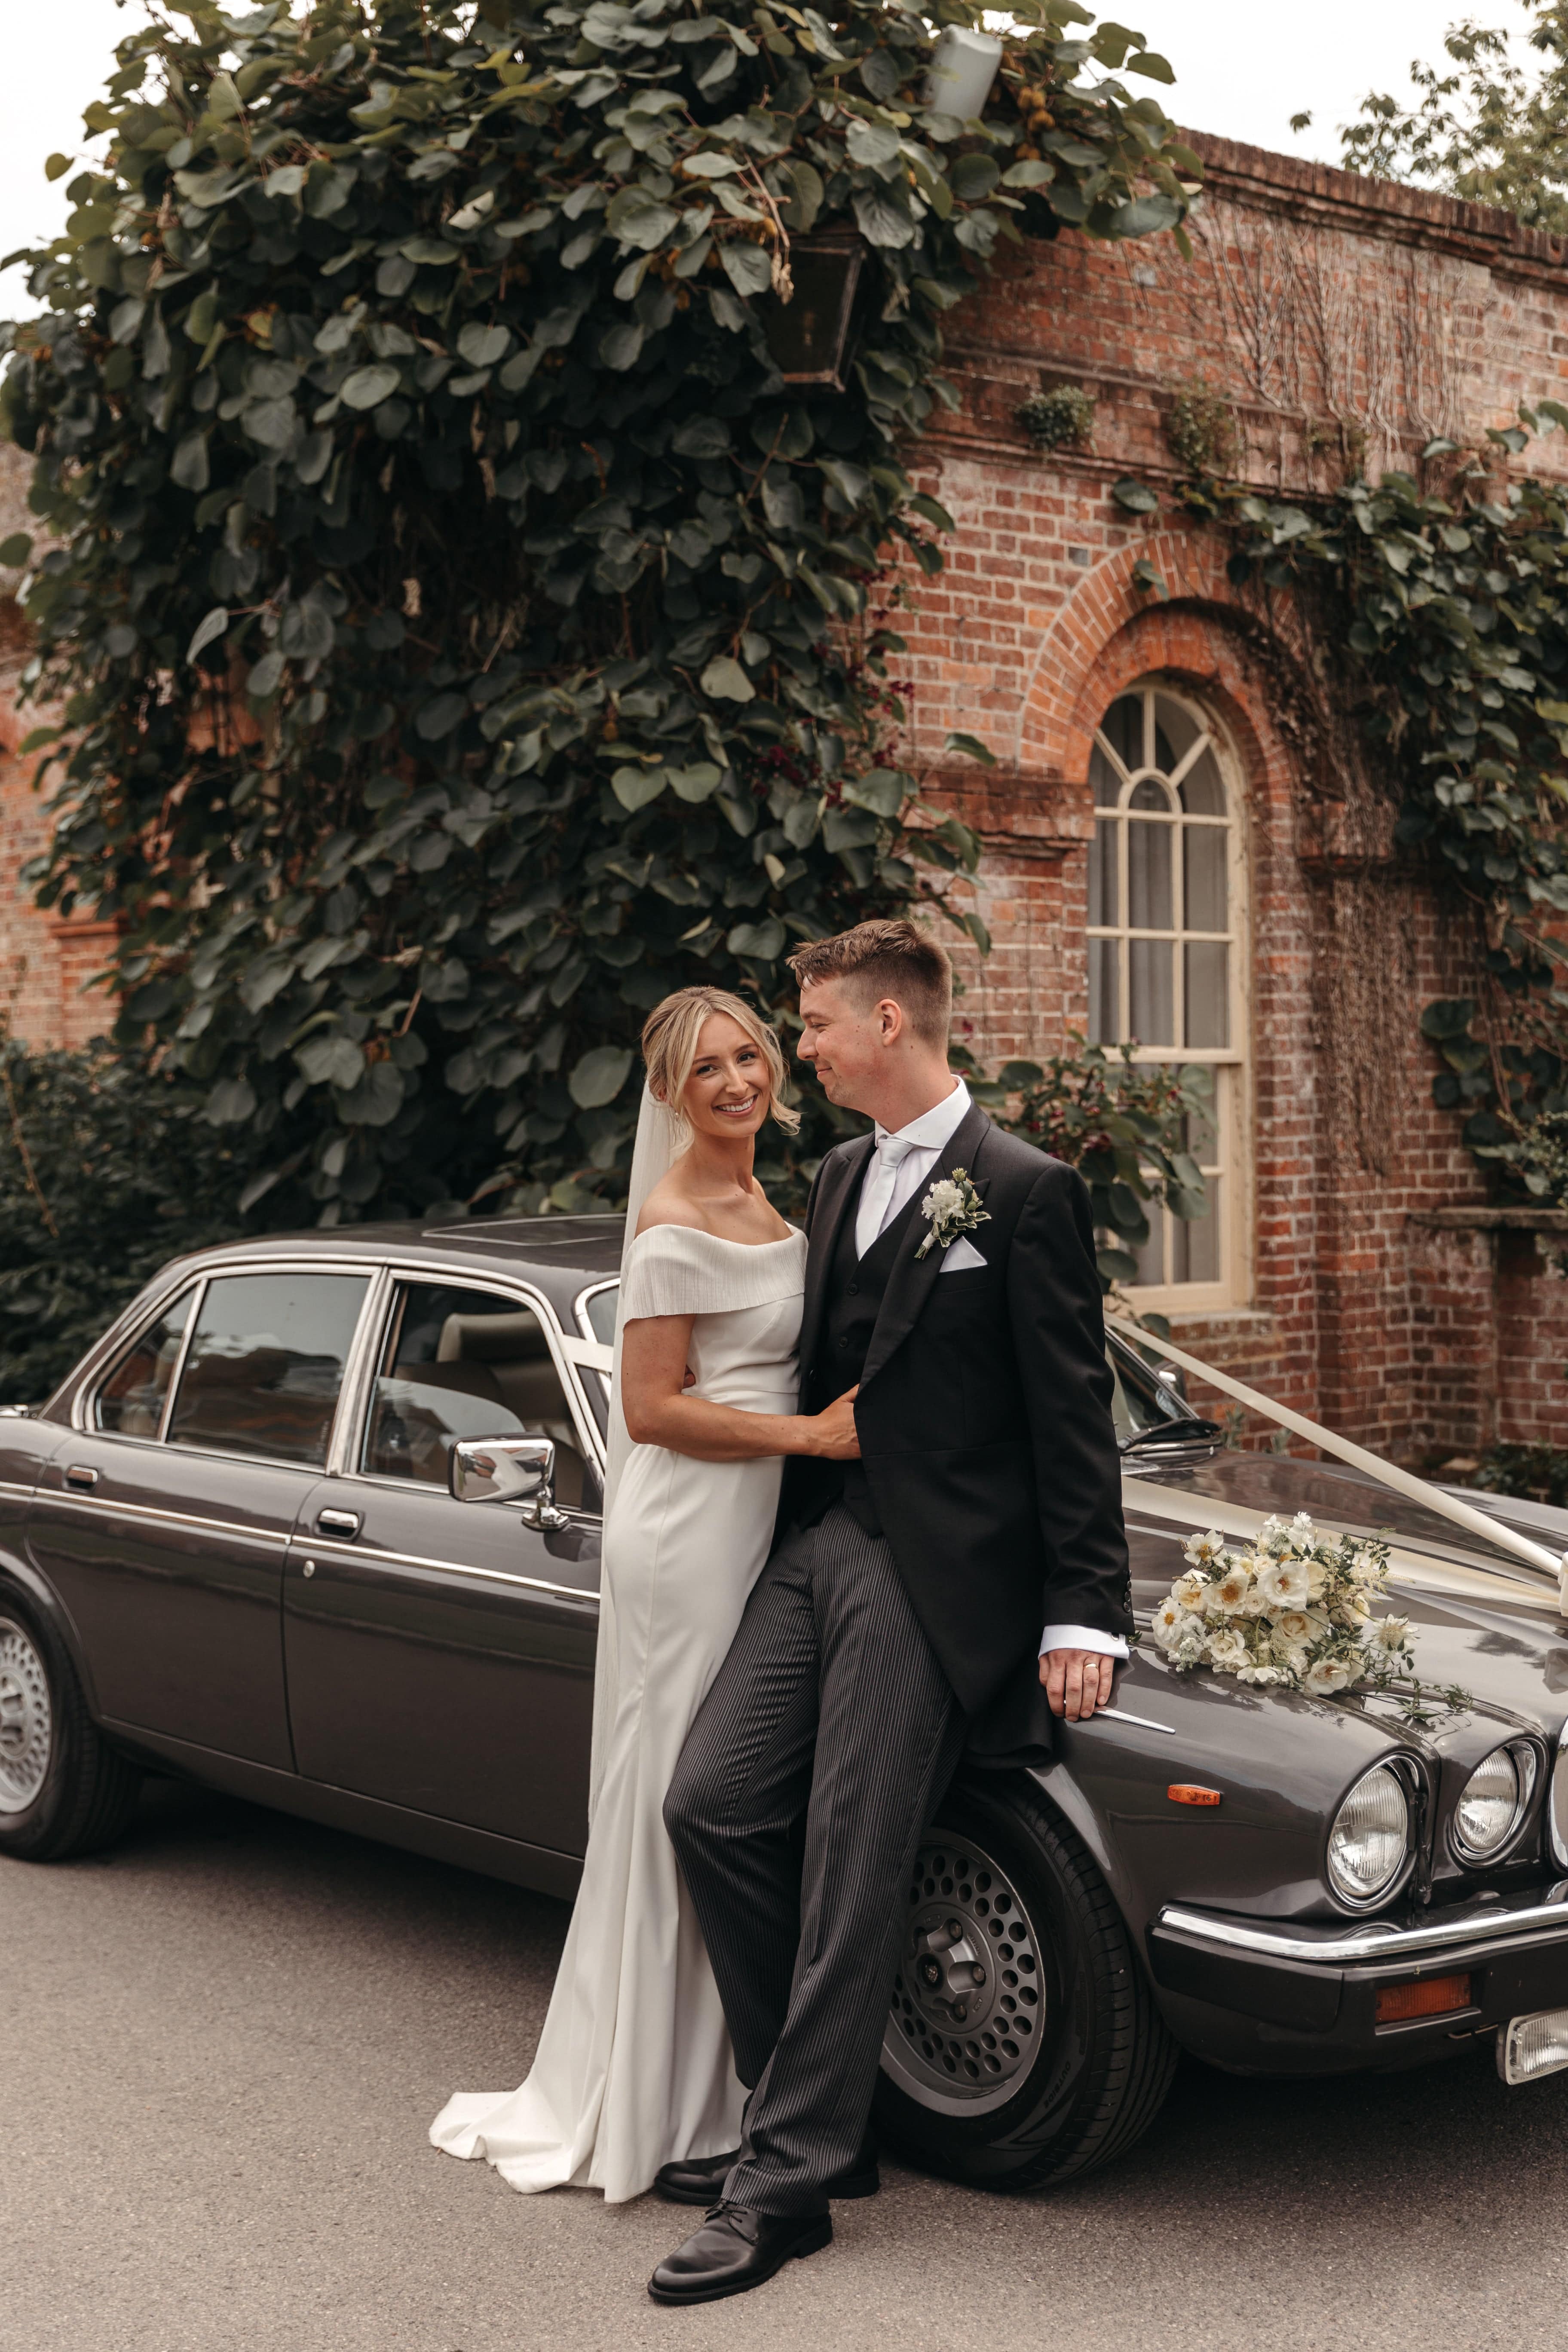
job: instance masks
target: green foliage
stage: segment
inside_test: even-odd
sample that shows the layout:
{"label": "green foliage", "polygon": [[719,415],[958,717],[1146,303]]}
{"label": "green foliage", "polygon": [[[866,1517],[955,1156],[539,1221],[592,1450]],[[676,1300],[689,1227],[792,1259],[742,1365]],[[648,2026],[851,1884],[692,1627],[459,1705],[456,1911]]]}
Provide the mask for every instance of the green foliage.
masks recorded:
{"label": "green foliage", "polygon": [[[1236,483],[1191,484],[1184,495],[1189,510],[1228,534],[1232,581],[1292,591],[1310,629],[1357,681],[1371,753],[1402,797],[1395,839],[1432,858],[1473,911],[1485,996],[1429,1005],[1421,1024],[1446,1064],[1433,1084],[1438,1106],[1466,1112],[1465,1140],[1479,1158],[1535,1197],[1558,1197],[1556,1129],[1537,1125],[1568,1111],[1568,992],[1563,921],[1568,911],[1568,490],[1531,478],[1500,485],[1481,460],[1435,441],[1426,461],[1458,460],[1445,493],[1395,472],[1374,488],[1359,479],[1310,504],[1275,501]],[[1568,408],[1547,400],[1489,438],[1510,457],[1522,453],[1532,431],[1568,425]]]}
{"label": "green foliage", "polygon": [[250,1170],[235,1140],[199,1120],[188,1089],[134,1058],[115,1054],[103,1040],[85,1051],[33,1053],[7,1039],[0,1044],[0,1402],[42,1402],[126,1303],[170,1256],[234,1236],[244,1229],[234,1199]]}
{"label": "green foliage", "polygon": [[1568,1507],[1568,1451],[1543,1444],[1500,1443],[1493,1446],[1471,1467],[1450,1464],[1440,1466],[1438,1475],[1457,1483],[1485,1491],[1541,1502],[1559,1508]]}
{"label": "green foliage", "polygon": [[1205,383],[1196,382],[1179,387],[1173,399],[1164,427],[1167,444],[1177,463],[1190,475],[1201,478],[1226,474],[1234,469],[1238,460],[1240,438],[1235,409],[1228,398]]}
{"label": "green foliage", "polygon": [[1027,1061],[1008,1062],[992,1081],[971,1081],[973,1092],[1015,1133],[1079,1169],[1089,1190],[1097,1233],[1099,1272],[1105,1290],[1137,1278],[1136,1251],[1152,1234],[1145,1204],[1157,1201],[1185,1221],[1209,1214],[1203,1177],[1190,1148],[1193,1129],[1209,1122],[1213,1112],[1211,1073],[1200,1065],[1164,1066],[1136,1063],[1131,1045],[1110,1051],[1073,1034],[1068,1054],[1054,1056],[1045,1066]]}
{"label": "green foliage", "polygon": [[1383,178],[1424,183],[1458,197],[1500,206],[1531,226],[1559,233],[1568,227],[1568,6],[1563,0],[1522,0],[1534,21],[1529,42],[1546,62],[1540,73],[1531,78],[1510,60],[1508,30],[1467,20],[1449,31],[1444,43],[1452,71],[1416,62],[1410,70],[1418,95],[1412,104],[1384,92],[1363,100],[1360,119],[1342,133],[1342,160],[1347,168]]}
{"label": "green foliage", "polygon": [[1059,446],[1086,447],[1091,441],[1097,402],[1082,386],[1061,383],[1031,394],[1015,411],[1016,420],[1037,446],[1047,451]]}
{"label": "green foliage", "polygon": [[[838,17],[742,1],[713,15],[680,0],[331,0],[229,20],[199,1],[121,43],[120,70],[86,119],[108,156],[72,179],[66,236],[32,261],[47,315],[20,328],[4,395],[13,436],[37,457],[32,503],[54,541],[26,584],[37,692],[65,699],[53,847],[33,876],[44,905],[89,907],[121,924],[121,1044],[156,1043],[204,1093],[205,1119],[264,1152],[270,1213],[336,1219],[489,1202],[567,1208],[619,1186],[637,1098],[631,1047],[646,1011],[673,986],[706,978],[783,1008],[788,946],[867,916],[938,901],[984,944],[979,920],[947,901],[978,854],[964,827],[921,809],[900,748],[909,699],[896,675],[898,577],[934,572],[948,517],[911,486],[899,453],[944,400],[940,326],[1002,236],[1072,226],[1114,238],[1180,225],[1194,165],[1157,105],[1110,76],[1170,69],[1068,0],[1025,0],[984,122],[931,114],[921,96],[935,31],[978,18],[968,0],[938,0],[928,16],[856,0]],[[803,239],[853,231],[865,252],[847,391],[784,383],[772,351]],[[832,1123],[816,1110],[785,1175],[801,1181]]]}

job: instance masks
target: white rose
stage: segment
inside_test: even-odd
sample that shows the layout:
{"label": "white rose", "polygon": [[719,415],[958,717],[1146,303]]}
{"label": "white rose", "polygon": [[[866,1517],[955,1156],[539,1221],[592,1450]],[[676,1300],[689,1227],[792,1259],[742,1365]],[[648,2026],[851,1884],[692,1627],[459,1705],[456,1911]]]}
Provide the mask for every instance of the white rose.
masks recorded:
{"label": "white rose", "polygon": [[1286,1678],[1279,1668],[1270,1664],[1249,1664],[1237,1669],[1237,1680],[1247,1685],[1266,1686],[1277,1684]]}
{"label": "white rose", "polygon": [[1320,1659],[1308,1667],[1304,1679],[1306,1690],[1315,1695],[1330,1695],[1342,1689],[1354,1679],[1357,1670],[1354,1664],[1341,1658],[1330,1656]]}
{"label": "white rose", "polygon": [[1209,1612],[1227,1615],[1235,1615],[1240,1612],[1253,1583],[1249,1568],[1243,1561],[1235,1561],[1226,1567],[1223,1574],[1212,1581],[1205,1598]]}
{"label": "white rose", "polygon": [[1268,1606],[1298,1612],[1301,1610],[1309,1597],[1310,1582],[1307,1570],[1301,1562],[1289,1558],[1280,1558],[1270,1561],[1262,1570],[1258,1579],[1258,1590]]}
{"label": "white rose", "polygon": [[1176,1580],[1172,1589],[1173,1597],[1178,1601],[1184,1609],[1195,1612],[1201,1612],[1210,1580],[1196,1568],[1191,1568]]}
{"label": "white rose", "polygon": [[1319,1629],[1306,1611],[1299,1607],[1284,1609],[1275,1620],[1275,1632],[1289,1643],[1297,1646],[1309,1643]]}
{"label": "white rose", "polygon": [[931,1188],[922,1205],[927,1216],[938,1221],[958,1211],[963,1206],[963,1196],[957,1185],[947,1180],[941,1180]]}
{"label": "white rose", "polygon": [[1164,1647],[1169,1648],[1181,1636],[1184,1627],[1194,1622],[1191,1613],[1172,1595],[1167,1598],[1155,1612],[1153,1624],[1154,1637]]}
{"label": "white rose", "polygon": [[1249,1663],[1249,1654],[1245,1642],[1239,1634],[1226,1629],[1210,1635],[1207,1645],[1207,1654],[1210,1664],[1220,1671],[1235,1672]]}
{"label": "white rose", "polygon": [[1211,1528],[1205,1534],[1193,1533],[1183,1542],[1184,1556],[1192,1567],[1211,1570],[1221,1560],[1224,1550],[1223,1539],[1217,1531]]}

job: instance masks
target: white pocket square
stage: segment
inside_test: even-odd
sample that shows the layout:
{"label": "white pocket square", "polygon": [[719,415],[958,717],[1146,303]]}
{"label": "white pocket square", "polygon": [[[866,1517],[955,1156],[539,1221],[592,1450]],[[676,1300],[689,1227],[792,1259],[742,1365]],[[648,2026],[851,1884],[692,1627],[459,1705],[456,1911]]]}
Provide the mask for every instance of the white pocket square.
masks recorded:
{"label": "white pocket square", "polygon": [[960,1270],[986,1269],[987,1262],[979,1251],[965,1238],[960,1237],[949,1246],[942,1258],[939,1270],[942,1275]]}

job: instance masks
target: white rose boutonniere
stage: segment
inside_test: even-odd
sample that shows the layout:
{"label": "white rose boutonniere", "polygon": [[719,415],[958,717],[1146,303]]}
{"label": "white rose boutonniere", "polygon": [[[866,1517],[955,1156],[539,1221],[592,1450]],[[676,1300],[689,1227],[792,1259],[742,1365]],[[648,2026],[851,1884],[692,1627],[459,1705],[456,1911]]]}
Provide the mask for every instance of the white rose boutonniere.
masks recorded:
{"label": "white rose boutonniere", "polygon": [[955,1240],[976,1230],[979,1225],[991,1220],[966,1170],[961,1167],[933,1182],[921,1202],[921,1211],[931,1227],[914,1255],[922,1259],[935,1244],[945,1250]]}

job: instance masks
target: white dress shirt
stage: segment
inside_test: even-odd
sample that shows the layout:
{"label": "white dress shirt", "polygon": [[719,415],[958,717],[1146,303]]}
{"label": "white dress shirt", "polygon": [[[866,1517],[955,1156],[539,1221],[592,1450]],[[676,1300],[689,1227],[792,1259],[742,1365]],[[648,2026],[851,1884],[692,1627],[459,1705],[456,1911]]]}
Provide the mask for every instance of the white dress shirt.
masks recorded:
{"label": "white dress shirt", "polygon": [[[950,1094],[895,1134],[877,1126],[874,1155],[862,1183],[856,1224],[856,1254],[862,1258],[886,1227],[924,1183],[972,1107],[972,1099],[963,1080],[957,1079]],[[1125,1660],[1130,1653],[1122,1638],[1074,1624],[1049,1624],[1043,1630],[1040,1654],[1058,1649],[1075,1648]]]}

